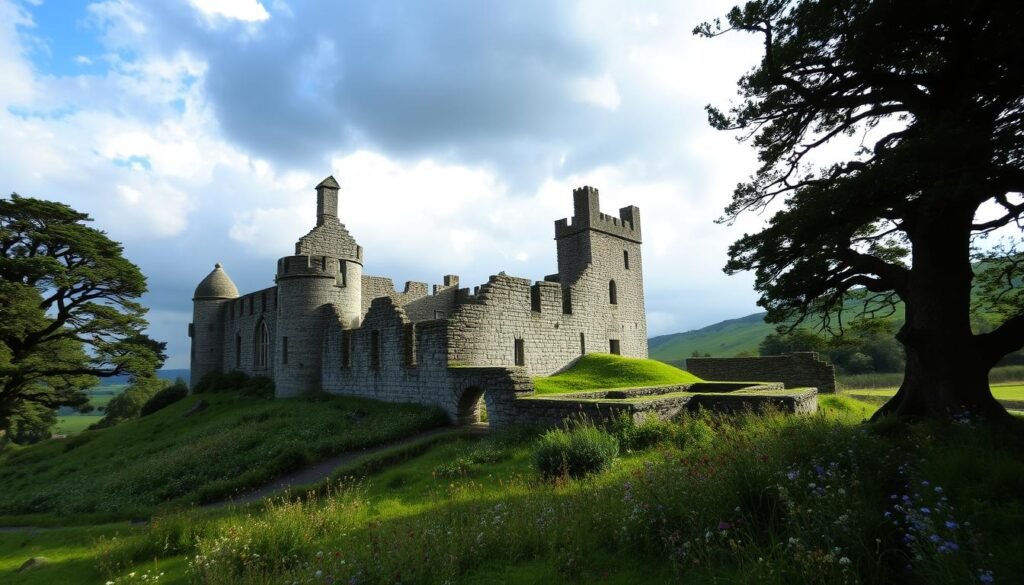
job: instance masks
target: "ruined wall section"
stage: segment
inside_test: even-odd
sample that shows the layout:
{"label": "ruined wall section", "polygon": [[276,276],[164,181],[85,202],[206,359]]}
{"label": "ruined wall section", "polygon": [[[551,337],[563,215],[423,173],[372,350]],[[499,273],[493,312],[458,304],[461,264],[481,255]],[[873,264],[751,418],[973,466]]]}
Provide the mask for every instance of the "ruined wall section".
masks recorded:
{"label": "ruined wall section", "polygon": [[446,275],[443,280],[444,284],[434,285],[432,293],[428,293],[428,285],[425,283],[409,281],[405,283],[404,291],[398,293],[391,278],[365,275],[362,278],[362,314],[366,315],[374,299],[384,297],[391,299],[395,305],[404,308],[409,319],[415,322],[446,318],[455,307],[459,277],[454,275]]}
{"label": "ruined wall section", "polygon": [[[222,345],[222,362],[224,371],[240,371],[251,376],[260,376],[273,377],[273,359],[275,346],[274,341],[277,328],[277,287],[272,287],[244,295],[227,302],[223,314],[224,328],[225,332]],[[261,364],[256,364],[257,338],[262,323],[266,324],[269,334],[268,359]]]}
{"label": "ruined wall section", "polygon": [[437,321],[414,324],[407,317],[404,310],[387,296],[374,299],[360,329],[344,331],[337,324],[337,314],[328,320],[324,337],[321,374],[323,390],[331,393],[389,401],[439,405],[447,411],[456,412],[455,398],[449,386],[446,325],[443,321]]}
{"label": "ruined wall section", "polygon": [[797,352],[781,356],[748,357],[744,358],[687,358],[686,369],[695,375],[706,380],[721,381],[772,381],[783,382],[787,388],[805,387],[813,387],[822,393],[831,393],[836,391],[835,372],[833,366],[819,359],[817,352]]}
{"label": "ruined wall section", "polygon": [[[479,287],[476,296],[460,290],[457,307],[449,320],[448,337],[448,358],[452,365],[492,366],[509,366],[522,365],[531,376],[548,375],[562,368],[582,354],[580,335],[588,326],[585,314],[563,314],[561,286],[557,283],[549,282],[532,283],[526,279],[508,276],[503,273],[490,277],[489,282]],[[523,364],[516,364],[516,340],[522,340]],[[600,347],[587,346],[587,352],[601,351]]]}

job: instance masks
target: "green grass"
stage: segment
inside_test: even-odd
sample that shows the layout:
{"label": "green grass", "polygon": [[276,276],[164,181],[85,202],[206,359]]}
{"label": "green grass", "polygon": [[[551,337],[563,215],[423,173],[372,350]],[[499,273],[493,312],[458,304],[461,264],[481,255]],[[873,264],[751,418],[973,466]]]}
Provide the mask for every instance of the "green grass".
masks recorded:
{"label": "green grass", "polygon": [[604,389],[638,387],[694,383],[702,380],[685,371],[655,360],[631,358],[607,354],[587,354],[579,359],[572,367],[556,375],[533,379],[537,394],[547,394],[589,391]]}
{"label": "green grass", "polygon": [[[1020,384],[993,384],[991,388],[992,393],[995,398],[1000,401],[1015,402],[1024,402],[1024,385]],[[878,388],[856,389],[845,390],[842,393],[855,398],[862,397],[865,399],[879,402],[894,395],[898,389],[894,387],[888,388]]]}
{"label": "green grass", "polygon": [[92,424],[100,421],[103,417],[102,415],[84,414],[77,414],[75,415],[59,416],[57,425],[53,429],[53,434],[70,436],[75,435],[86,430]]}
{"label": "green grass", "polygon": [[[78,528],[33,536],[0,534],[0,582],[8,582],[9,570],[35,554],[61,560],[14,584],[132,582],[125,577],[154,567],[167,573],[160,583],[232,584],[357,582],[362,585],[405,583],[687,583],[784,584],[881,583],[936,584],[975,583],[989,570],[997,583],[1015,582],[1024,571],[1024,429],[967,424],[911,425],[894,420],[862,425],[875,407],[843,394],[819,396],[821,412],[814,416],[697,414],[674,422],[637,425],[631,433],[612,425],[611,434],[631,444],[607,471],[581,479],[541,480],[532,460],[537,441],[529,432],[440,439],[406,457],[391,455],[377,467],[353,468],[323,493],[216,511],[167,511],[147,526]],[[923,527],[906,540],[907,527],[915,523]]]}
{"label": "green grass", "polygon": [[[148,417],[132,420],[107,430],[87,431],[67,440],[49,441],[0,456],[0,517],[0,523],[21,523],[26,515],[31,523],[75,520],[76,516],[113,519],[145,517],[162,508],[215,501],[249,487],[258,486],[282,474],[334,454],[382,443],[445,423],[447,418],[438,410],[414,405],[396,405],[355,398],[326,397],[313,399],[267,400],[230,393],[194,395]],[[201,400],[207,400],[209,408],[186,418],[183,414]]]}

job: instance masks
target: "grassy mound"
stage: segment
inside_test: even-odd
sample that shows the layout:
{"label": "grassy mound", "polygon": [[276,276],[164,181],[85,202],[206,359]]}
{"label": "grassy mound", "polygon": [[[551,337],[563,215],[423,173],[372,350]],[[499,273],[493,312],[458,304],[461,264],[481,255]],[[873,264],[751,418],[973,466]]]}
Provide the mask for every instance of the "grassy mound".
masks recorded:
{"label": "grassy mound", "polygon": [[579,359],[571,368],[553,376],[534,378],[535,389],[538,394],[544,394],[589,391],[603,389],[637,387],[695,383],[703,380],[690,373],[667,364],[655,360],[631,358],[607,354],[587,354]]}
{"label": "grassy mound", "polygon": [[[230,393],[192,395],[149,416],[103,430],[86,431],[69,440],[45,442],[0,456],[0,517],[0,524],[19,524],[17,516],[49,514],[65,518],[71,514],[111,518],[143,517],[163,507],[215,501],[237,492],[263,484],[277,476],[338,453],[378,444],[446,423],[442,411],[414,405],[387,404],[364,399],[328,397],[270,400]],[[185,416],[202,399],[209,405],[204,410]],[[38,517],[20,520],[29,522],[46,521]]]}

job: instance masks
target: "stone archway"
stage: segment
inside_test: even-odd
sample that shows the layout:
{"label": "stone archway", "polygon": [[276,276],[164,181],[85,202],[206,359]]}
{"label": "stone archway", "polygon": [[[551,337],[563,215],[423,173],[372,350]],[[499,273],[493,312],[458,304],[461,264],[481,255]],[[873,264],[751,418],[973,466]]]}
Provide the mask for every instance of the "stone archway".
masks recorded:
{"label": "stone archway", "polygon": [[485,405],[484,398],[484,389],[480,386],[474,385],[466,388],[462,393],[458,401],[458,405],[456,419],[456,424],[463,425],[475,424],[481,422],[481,405]]}

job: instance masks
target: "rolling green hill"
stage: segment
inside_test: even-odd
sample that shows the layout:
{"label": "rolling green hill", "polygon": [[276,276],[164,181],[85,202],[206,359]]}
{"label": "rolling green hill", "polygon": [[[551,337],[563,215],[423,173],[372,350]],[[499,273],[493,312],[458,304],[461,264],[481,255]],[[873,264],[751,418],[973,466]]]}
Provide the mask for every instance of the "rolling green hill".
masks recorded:
{"label": "rolling green hill", "polygon": [[745,352],[757,354],[759,344],[767,335],[774,332],[774,326],[764,322],[765,313],[761,312],[736,319],[727,320],[696,330],[654,337],[649,340],[649,354],[652,359],[673,363],[681,362],[696,352],[709,354],[713,357],[726,357]]}
{"label": "rolling green hill", "polygon": [[667,364],[655,360],[631,358],[607,354],[588,354],[579,359],[571,368],[552,376],[535,378],[534,383],[537,394],[577,392],[601,389],[679,384],[687,384],[702,381],[696,376]]}

